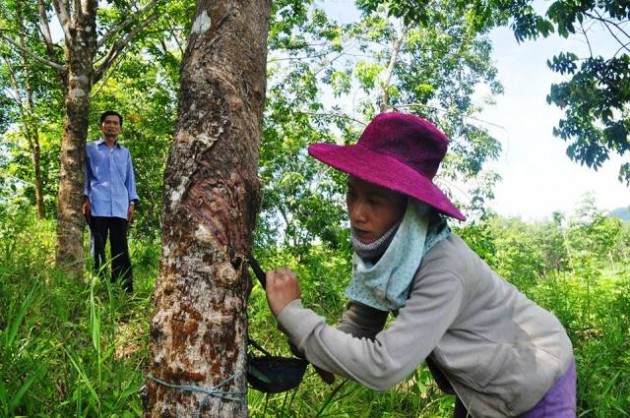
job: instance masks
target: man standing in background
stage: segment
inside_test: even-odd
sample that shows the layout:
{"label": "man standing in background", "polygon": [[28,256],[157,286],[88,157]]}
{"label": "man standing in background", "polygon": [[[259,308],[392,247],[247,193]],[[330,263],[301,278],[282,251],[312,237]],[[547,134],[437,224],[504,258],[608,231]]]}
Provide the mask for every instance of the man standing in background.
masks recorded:
{"label": "man standing in background", "polygon": [[123,118],[118,112],[109,110],[101,114],[100,121],[101,138],[87,144],[86,177],[84,196],[83,213],[89,225],[92,237],[92,253],[95,271],[104,274],[105,248],[108,233],[110,238],[111,272],[111,282],[122,281],[123,289],[129,293],[133,291],[132,269],[127,240],[127,227],[132,224],[135,204],[138,200],[130,151],[118,143],[117,139],[122,130]]}

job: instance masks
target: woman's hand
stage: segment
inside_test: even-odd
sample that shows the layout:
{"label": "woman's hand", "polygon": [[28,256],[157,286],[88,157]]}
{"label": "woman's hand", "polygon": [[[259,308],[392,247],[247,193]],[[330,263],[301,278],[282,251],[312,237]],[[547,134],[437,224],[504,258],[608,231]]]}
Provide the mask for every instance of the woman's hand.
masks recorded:
{"label": "woman's hand", "polygon": [[273,314],[273,315],[277,317],[284,307],[293,300],[300,299],[300,292],[299,283],[296,276],[291,270],[284,268],[266,272],[266,292],[268,303]]}

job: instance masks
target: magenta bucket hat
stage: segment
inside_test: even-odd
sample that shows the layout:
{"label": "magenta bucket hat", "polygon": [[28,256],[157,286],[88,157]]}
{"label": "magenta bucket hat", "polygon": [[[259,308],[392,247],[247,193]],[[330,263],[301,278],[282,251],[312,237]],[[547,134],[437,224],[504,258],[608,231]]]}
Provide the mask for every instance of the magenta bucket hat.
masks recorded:
{"label": "magenta bucket hat", "polygon": [[371,183],[405,194],[430,205],[442,213],[463,221],[465,217],[441,190],[432,181],[447,150],[448,140],[447,136],[426,120],[414,115],[395,112],[380,113],[369,123],[356,144],[343,146],[323,143],[313,144],[308,149],[309,154],[320,161],[341,171]]}

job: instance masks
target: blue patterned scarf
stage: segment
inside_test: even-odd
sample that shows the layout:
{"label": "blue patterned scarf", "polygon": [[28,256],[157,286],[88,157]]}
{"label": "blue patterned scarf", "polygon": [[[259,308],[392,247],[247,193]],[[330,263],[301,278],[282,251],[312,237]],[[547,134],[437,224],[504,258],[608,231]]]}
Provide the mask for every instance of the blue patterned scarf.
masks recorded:
{"label": "blue patterned scarf", "polygon": [[363,244],[353,236],[353,247],[355,251],[353,258],[353,268],[351,281],[345,291],[346,296],[351,299],[383,311],[390,311],[399,309],[405,305],[416,272],[420,265],[425,254],[436,244],[449,236],[451,232],[445,220],[441,217],[430,217],[431,209],[428,205],[410,198],[407,208],[401,222],[393,226],[376,242],[369,244]]}

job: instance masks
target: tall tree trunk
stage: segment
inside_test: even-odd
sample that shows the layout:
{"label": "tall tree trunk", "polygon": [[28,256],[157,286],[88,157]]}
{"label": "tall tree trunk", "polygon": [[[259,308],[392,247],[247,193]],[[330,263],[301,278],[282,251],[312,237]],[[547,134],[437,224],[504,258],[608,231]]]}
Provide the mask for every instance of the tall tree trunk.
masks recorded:
{"label": "tall tree trunk", "polygon": [[[41,152],[39,136],[39,121],[35,121],[35,106],[33,98],[33,90],[28,80],[26,83],[26,90],[28,109],[28,116],[24,123],[25,132],[28,137],[29,149],[31,153],[31,157],[33,164],[34,174],[35,196],[38,218],[45,219],[45,210],[43,192],[43,183],[41,171]],[[25,61],[25,68],[28,68]]]}
{"label": "tall tree trunk", "polygon": [[33,139],[33,147],[31,151],[34,169],[34,173],[35,195],[38,218],[43,220],[45,217],[45,211],[43,187],[43,181],[41,171],[41,154],[39,140],[39,131],[37,127]]}
{"label": "tall tree trunk", "polygon": [[[247,257],[250,252],[258,200],[259,185],[257,176],[258,154],[266,79],[267,38],[270,0],[230,1],[199,0],[191,33],[182,65],[180,98],[177,129],[166,170],[163,209],[162,257],[154,298],[155,311],[151,326],[151,350],[153,359],[147,384],[145,411],[146,417],[212,416],[247,417],[246,392],[246,305],[250,282],[247,272]],[[211,397],[207,391],[217,392]]]}
{"label": "tall tree trunk", "polygon": [[25,78],[26,79],[25,86],[26,103],[23,103],[22,93],[15,73],[10,63],[6,61],[9,71],[9,75],[15,91],[15,100],[19,111],[23,134],[28,144],[29,150],[33,164],[35,193],[37,211],[39,219],[44,219],[45,215],[45,210],[43,198],[43,182],[41,174],[41,155],[39,137],[39,123],[36,119],[35,114],[35,108],[33,98],[33,89],[28,81],[29,77],[29,68],[22,56],[23,60],[24,70],[27,74]]}
{"label": "tall tree trunk", "polygon": [[70,39],[66,38],[67,73],[64,79],[64,89],[66,112],[62,139],[57,214],[57,247],[56,260],[57,266],[66,270],[70,276],[78,278],[82,277],[85,261],[83,242],[84,221],[81,213],[84,185],[85,148],[89,122],[90,92],[94,76],[93,59],[96,48],[96,1],[86,1],[88,8],[81,13],[77,11],[69,29]]}
{"label": "tall tree trunk", "polygon": [[[33,97],[33,89],[30,81],[31,77],[30,71],[31,71],[26,52],[20,51],[19,54],[23,66],[22,70],[25,74],[24,80],[26,100],[26,109],[21,102],[20,86],[17,79],[14,74],[11,74],[12,80],[16,94],[24,131],[29,147],[33,164],[35,193],[35,197],[38,219],[45,219],[45,210],[43,194],[43,183],[41,173],[41,157],[39,135],[39,123],[35,115],[35,105]],[[22,9],[20,4],[16,4],[16,15],[21,33],[18,38],[18,45],[22,48],[26,49],[26,43],[23,33],[25,33]],[[6,64],[10,67],[8,60]]]}
{"label": "tall tree trunk", "polygon": [[[31,158],[33,165],[34,175],[35,197],[38,219],[45,219],[45,210],[43,194],[43,183],[41,171],[41,155],[39,137],[39,129],[38,122],[32,121],[32,117],[30,121],[24,121],[24,130],[29,146],[29,150],[31,154]],[[33,114],[34,107],[31,102],[29,105],[29,114]]]}

